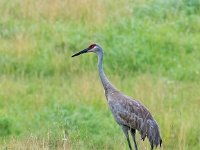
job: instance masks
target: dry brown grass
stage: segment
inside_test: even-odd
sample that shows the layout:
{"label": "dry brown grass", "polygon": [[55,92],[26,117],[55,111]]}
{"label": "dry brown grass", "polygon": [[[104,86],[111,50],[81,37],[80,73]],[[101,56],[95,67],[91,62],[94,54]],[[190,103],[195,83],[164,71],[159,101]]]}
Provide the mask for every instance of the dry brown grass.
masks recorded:
{"label": "dry brown grass", "polygon": [[61,18],[69,21],[70,22],[78,22],[83,21],[81,22],[97,26],[106,24],[106,20],[107,21],[111,19],[114,20],[118,18],[119,15],[123,17],[124,16],[130,16],[131,18],[132,10],[129,6],[130,1],[124,1],[120,0],[113,3],[113,1],[109,1],[103,0],[104,1],[82,0],[65,0],[67,1],[59,0],[42,0],[44,1],[36,0],[35,1],[29,0],[25,1],[21,0],[14,0],[12,6],[8,5],[7,5],[6,1],[2,1],[1,3],[5,6],[3,11],[1,10],[3,15],[4,21],[8,20],[10,16],[23,18],[26,19],[40,20],[44,19],[53,22]]}
{"label": "dry brown grass", "polygon": [[[47,150],[51,149],[64,150],[71,150],[71,147],[69,143],[66,138],[65,140],[61,139],[55,143],[54,143],[55,145],[52,146],[52,144],[49,140],[48,137],[41,139],[38,138],[38,137],[31,135],[25,139],[18,139],[15,137],[12,138],[8,141],[10,142],[4,142],[4,146],[0,146],[1,149],[16,150]],[[56,145],[56,148],[55,146]]]}

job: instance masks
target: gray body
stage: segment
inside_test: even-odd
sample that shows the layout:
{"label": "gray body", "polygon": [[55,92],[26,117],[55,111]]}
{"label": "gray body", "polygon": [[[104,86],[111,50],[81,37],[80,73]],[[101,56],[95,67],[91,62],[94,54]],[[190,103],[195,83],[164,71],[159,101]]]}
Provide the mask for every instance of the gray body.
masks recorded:
{"label": "gray body", "polygon": [[117,123],[121,126],[124,133],[127,139],[130,150],[132,150],[132,149],[129,138],[128,131],[130,131],[133,138],[135,149],[138,150],[135,137],[136,130],[140,133],[142,141],[143,140],[144,140],[146,136],[148,138],[151,145],[151,149],[152,149],[157,146],[162,144],[162,140],[160,136],[159,128],[156,122],[153,118],[150,112],[138,101],[130,97],[125,95],[119,91],[112,85],[104,74],[102,62],[103,62],[103,49],[98,45],[96,43],[94,47],[93,47],[91,52],[95,52],[97,54],[98,58],[98,69],[100,78],[105,91],[105,95],[110,109]]}

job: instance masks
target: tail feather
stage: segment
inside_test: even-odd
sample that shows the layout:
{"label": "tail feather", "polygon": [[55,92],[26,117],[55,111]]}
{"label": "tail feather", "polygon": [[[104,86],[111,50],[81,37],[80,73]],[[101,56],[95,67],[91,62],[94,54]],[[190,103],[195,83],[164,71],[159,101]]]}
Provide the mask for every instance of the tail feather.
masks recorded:
{"label": "tail feather", "polygon": [[147,136],[149,140],[151,147],[151,149],[153,149],[155,145],[156,148],[159,144],[161,148],[162,143],[162,140],[160,135],[159,128],[157,124],[154,120],[148,120],[147,123]]}

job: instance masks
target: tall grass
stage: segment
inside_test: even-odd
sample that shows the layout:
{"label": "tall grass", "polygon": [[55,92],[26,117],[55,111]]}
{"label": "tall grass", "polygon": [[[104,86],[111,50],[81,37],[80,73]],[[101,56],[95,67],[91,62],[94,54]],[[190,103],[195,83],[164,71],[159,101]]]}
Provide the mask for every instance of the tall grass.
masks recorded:
{"label": "tall grass", "polygon": [[[200,148],[199,128],[200,120],[198,116],[200,103],[199,94],[200,54],[199,49],[200,33],[199,1],[195,0],[173,1],[163,1],[159,0],[149,1],[144,0],[140,1],[106,0],[99,1],[83,0],[72,1],[50,0],[41,1],[1,0],[0,5],[0,81],[0,148],[5,149],[121,149],[128,149],[126,142],[120,128],[115,122],[108,108],[98,77],[96,65],[98,59],[90,54],[78,58],[70,59],[73,53],[82,49],[94,42],[100,43],[105,50],[104,65],[105,71],[111,81],[123,92],[141,101],[150,110],[160,126],[161,133],[163,138],[163,149],[178,149],[183,150]],[[142,143],[138,134],[137,139],[140,149],[150,149],[147,140]]]}

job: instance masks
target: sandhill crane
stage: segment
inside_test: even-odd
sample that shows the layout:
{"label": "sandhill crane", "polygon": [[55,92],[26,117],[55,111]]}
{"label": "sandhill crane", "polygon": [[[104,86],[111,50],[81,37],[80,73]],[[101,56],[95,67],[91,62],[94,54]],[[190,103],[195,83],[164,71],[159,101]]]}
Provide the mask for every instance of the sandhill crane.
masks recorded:
{"label": "sandhill crane", "polygon": [[159,144],[161,148],[162,141],[159,130],[159,128],[156,122],[153,118],[150,112],[138,101],[130,97],[125,95],[114,87],[109,81],[104,72],[103,67],[102,60],[103,62],[103,49],[97,44],[91,44],[89,47],[73,55],[72,57],[74,57],[84,53],[93,52],[97,54],[98,58],[98,70],[101,81],[105,91],[105,95],[110,109],[116,121],[121,127],[126,138],[128,143],[129,149],[132,150],[131,144],[129,138],[129,130],[131,134],[134,142],[135,149],[138,150],[138,149],[135,136],[136,132],[137,129],[140,134],[142,140],[144,141],[146,137],[148,138],[151,146],[151,150],[153,150],[154,146],[157,147]]}

